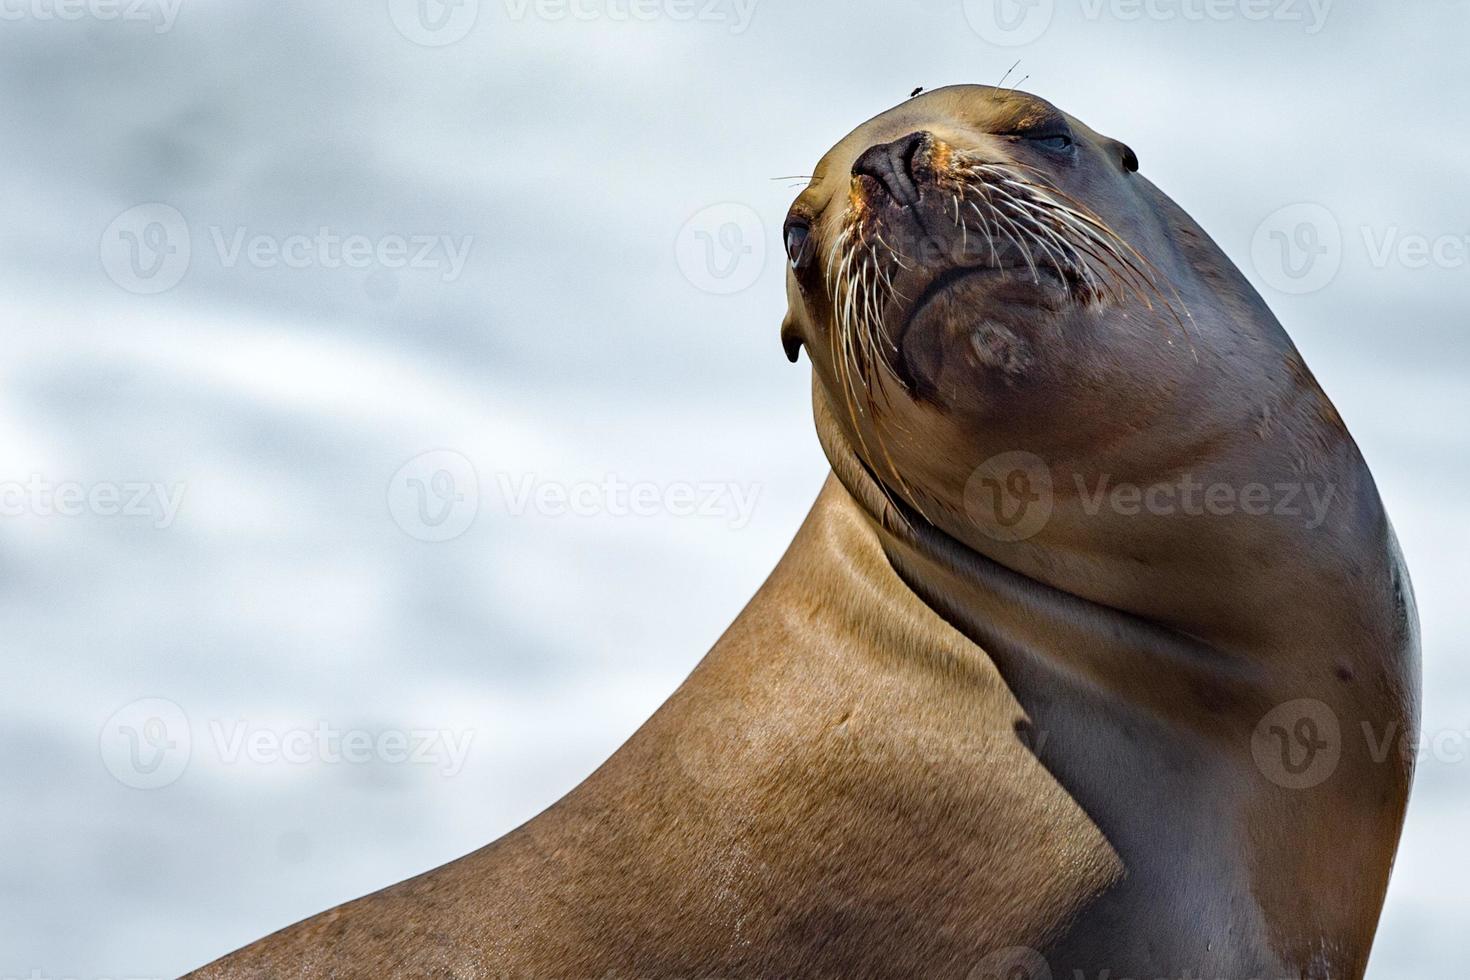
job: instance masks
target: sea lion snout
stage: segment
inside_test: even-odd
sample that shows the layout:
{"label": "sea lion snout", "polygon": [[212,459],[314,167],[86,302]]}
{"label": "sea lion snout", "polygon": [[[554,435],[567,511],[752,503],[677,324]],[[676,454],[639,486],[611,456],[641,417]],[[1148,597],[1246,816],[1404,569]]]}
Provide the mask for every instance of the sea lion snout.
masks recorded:
{"label": "sea lion snout", "polygon": [[934,143],[932,135],[926,131],[916,131],[892,141],[872,146],[858,157],[852,168],[853,178],[869,177],[898,204],[905,207],[917,203],[921,195],[921,188],[926,179],[932,179],[933,170],[928,161],[928,150]]}

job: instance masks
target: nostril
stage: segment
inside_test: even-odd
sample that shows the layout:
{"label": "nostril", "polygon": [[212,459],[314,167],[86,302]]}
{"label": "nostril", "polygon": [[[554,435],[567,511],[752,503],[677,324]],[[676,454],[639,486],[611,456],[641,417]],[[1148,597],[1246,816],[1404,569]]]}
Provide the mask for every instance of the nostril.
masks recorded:
{"label": "nostril", "polygon": [[928,133],[914,133],[895,143],[896,148],[899,144],[903,144],[898,153],[904,171],[912,178],[917,178],[917,171],[915,165],[916,158],[926,139]]}
{"label": "nostril", "polygon": [[914,132],[891,142],[876,145],[863,152],[855,163],[852,171],[855,176],[866,175],[879,182],[896,201],[903,205],[913,204],[919,198],[919,153],[929,138],[927,132]]}

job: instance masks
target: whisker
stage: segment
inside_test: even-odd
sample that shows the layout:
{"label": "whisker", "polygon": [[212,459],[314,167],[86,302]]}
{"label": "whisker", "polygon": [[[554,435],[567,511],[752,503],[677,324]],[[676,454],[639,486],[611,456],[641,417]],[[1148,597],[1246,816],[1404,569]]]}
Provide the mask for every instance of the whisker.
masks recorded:
{"label": "whisker", "polygon": [[[1193,317],[1171,283],[1172,299],[1164,295],[1159,280],[1167,281],[1149,261],[1089,209],[1050,183],[1043,172],[1024,164],[1004,165],[978,163],[961,169],[963,173],[984,184],[1001,186],[1012,204],[1028,208],[1037,224],[1064,238],[1081,255],[1085,255],[1104,273],[1101,293],[1095,287],[1093,293],[1120,299],[1112,283],[1123,286],[1151,310],[1156,298],[1188,338],[1188,327],[1184,319]],[[1075,271],[1080,274],[1092,272],[1087,262],[1079,262]],[[1026,174],[1036,174],[1038,179],[1029,179]]]}
{"label": "whisker", "polygon": [[[1004,270],[1002,259],[1040,284],[1043,270],[1056,276],[1078,303],[1101,306],[1109,302],[1120,305],[1131,297],[1150,310],[1162,307],[1188,336],[1189,311],[1167,277],[1093,211],[1053,185],[1046,174],[1028,165],[959,160],[940,188],[954,208],[953,222],[965,262],[983,262],[987,245],[991,267]],[[832,310],[831,369],[860,452],[875,471],[886,474],[877,481],[899,520],[909,520],[893,495],[895,487],[911,509],[925,515],[920,496],[907,484],[890,451],[890,439],[912,437],[893,410],[892,393],[910,387],[900,374],[900,350],[887,315],[908,301],[894,279],[923,261],[923,252],[908,257],[889,240],[869,214],[851,213],[831,245],[825,264],[826,284]],[[983,237],[972,253],[969,232]]]}

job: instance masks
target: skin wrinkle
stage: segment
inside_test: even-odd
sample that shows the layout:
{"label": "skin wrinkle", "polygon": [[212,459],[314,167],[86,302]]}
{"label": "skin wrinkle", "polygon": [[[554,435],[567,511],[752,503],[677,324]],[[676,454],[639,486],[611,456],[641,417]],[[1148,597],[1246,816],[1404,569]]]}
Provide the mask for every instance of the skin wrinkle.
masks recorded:
{"label": "skin wrinkle", "polygon": [[[1192,220],[1140,174],[1129,150],[1027,93],[967,85],[927,92],[861,125],[823,157],[790,219],[807,222],[814,258],[789,272],[782,345],[813,360],[813,418],[833,473],[775,571],[679,689],[600,769],[545,812],[479,852],[291,927],[197,973],[210,978],[420,975],[569,978],[985,976],[1005,949],[1029,948],[1056,977],[1361,978],[1402,823],[1413,760],[1375,757],[1356,732],[1418,731],[1417,616],[1393,534],[1358,450],[1265,303]],[[1083,507],[1100,478],[1147,486],[1184,475],[1220,485],[1316,479],[1336,488],[1329,519],[1315,529],[1276,514],[1201,516]],[[1258,726],[1300,698],[1320,703],[1340,728],[1335,768],[1309,788],[1283,786],[1257,751]],[[1050,512],[1032,534],[1009,538],[965,490],[990,459],[1028,452],[1051,477]],[[876,147],[873,159],[915,168],[904,208],[854,162]],[[1032,193],[1086,217],[1028,226]],[[976,357],[975,335],[1024,344],[1025,358]],[[1032,145],[1061,129],[1074,141],[1065,152]],[[895,261],[902,242],[928,239],[937,247]],[[975,202],[976,220],[957,221],[957,199]]]}

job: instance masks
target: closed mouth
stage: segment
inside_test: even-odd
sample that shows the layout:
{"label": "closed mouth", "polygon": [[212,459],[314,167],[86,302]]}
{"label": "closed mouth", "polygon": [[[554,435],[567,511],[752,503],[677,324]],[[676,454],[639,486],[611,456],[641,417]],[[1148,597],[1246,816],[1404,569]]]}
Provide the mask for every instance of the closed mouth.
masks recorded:
{"label": "closed mouth", "polygon": [[1017,258],[995,264],[953,267],[934,277],[910,306],[904,319],[905,325],[921,314],[932,301],[972,279],[988,279],[1005,280],[1016,287],[1006,298],[1014,301],[1022,299],[1050,309],[1060,309],[1059,300],[1071,296],[1073,283],[1053,266],[1045,264],[1029,264]]}

